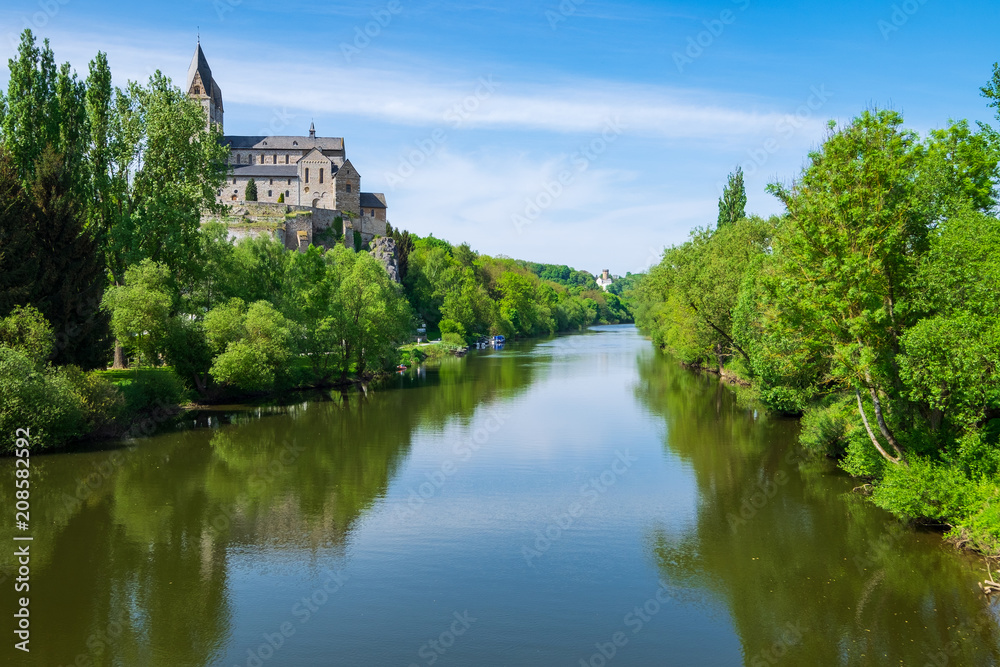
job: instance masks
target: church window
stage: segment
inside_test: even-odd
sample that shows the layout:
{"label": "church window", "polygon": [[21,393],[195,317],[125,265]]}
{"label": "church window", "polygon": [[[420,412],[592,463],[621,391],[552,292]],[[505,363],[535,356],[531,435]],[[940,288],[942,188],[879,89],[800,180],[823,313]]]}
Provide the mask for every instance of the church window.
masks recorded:
{"label": "church window", "polygon": [[194,94],[198,95],[202,93],[201,92],[200,86],[194,86]]}
{"label": "church window", "polygon": [[270,179],[269,180],[269,185],[273,185],[274,181],[274,179],[272,178]]}
{"label": "church window", "polygon": [[288,190],[286,190],[285,193],[286,198],[290,196],[290,194]]}
{"label": "church window", "polygon": [[310,181],[309,168],[306,168],[305,171],[305,183],[309,183]]}
{"label": "church window", "polygon": [[270,190],[268,190],[268,197],[272,197],[272,191]]}
{"label": "church window", "polygon": [[371,211],[371,216],[374,217],[375,215],[375,211],[373,208]]}
{"label": "church window", "polygon": [[262,153],[260,156],[260,164],[264,164],[264,156]]}
{"label": "church window", "polygon": [[320,168],[319,173],[319,182],[321,185],[324,181],[324,172],[323,168]]}
{"label": "church window", "polygon": [[278,164],[278,156],[275,154],[273,157],[273,164]]}
{"label": "church window", "polygon": [[347,193],[351,193],[352,191],[352,184],[348,183],[346,185],[346,191]]}
{"label": "church window", "polygon": [[237,180],[235,177],[233,180],[233,184],[236,185],[237,181]]}
{"label": "church window", "polygon": [[287,181],[287,184],[290,185],[291,185],[292,180],[290,177]]}
{"label": "church window", "polygon": [[289,164],[289,155],[286,154],[285,157],[285,164]]}

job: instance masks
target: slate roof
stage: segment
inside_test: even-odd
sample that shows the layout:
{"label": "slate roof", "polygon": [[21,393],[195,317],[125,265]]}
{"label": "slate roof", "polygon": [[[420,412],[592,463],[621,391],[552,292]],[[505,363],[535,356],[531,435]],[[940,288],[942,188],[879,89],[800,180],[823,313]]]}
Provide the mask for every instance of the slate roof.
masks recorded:
{"label": "slate roof", "polygon": [[307,151],[314,148],[321,150],[340,151],[344,149],[344,138],[332,137],[282,136],[246,136],[228,135],[223,138],[223,143],[232,149],[239,150],[253,149],[262,150],[298,150]]}
{"label": "slate roof", "polygon": [[251,165],[232,165],[230,169],[230,176],[249,177],[284,178],[297,177],[297,165],[267,165],[253,164]]}
{"label": "slate roof", "polygon": [[188,71],[187,80],[187,89],[190,90],[196,74],[200,74],[203,83],[206,87],[205,93],[210,96],[218,108],[224,111],[223,106],[221,89],[215,81],[209,65],[199,42]]}
{"label": "slate roof", "polygon": [[362,192],[360,195],[360,208],[377,208],[386,209],[387,207],[384,200],[384,194],[378,193],[368,193]]}

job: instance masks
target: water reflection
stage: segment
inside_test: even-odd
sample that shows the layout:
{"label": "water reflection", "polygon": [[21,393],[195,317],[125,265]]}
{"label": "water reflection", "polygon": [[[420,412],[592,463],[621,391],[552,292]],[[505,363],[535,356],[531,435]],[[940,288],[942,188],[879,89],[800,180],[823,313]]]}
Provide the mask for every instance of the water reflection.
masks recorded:
{"label": "water reflection", "polygon": [[[211,665],[221,658],[232,630],[232,558],[250,552],[259,567],[276,567],[288,553],[307,558],[342,558],[353,528],[383,495],[409,450],[415,429],[440,427],[447,419],[468,419],[481,403],[519,392],[531,382],[531,369],[514,370],[515,360],[497,356],[473,376],[463,375],[460,363],[448,361],[436,368],[393,378],[386,386],[368,387],[366,392],[333,393],[324,401],[205,418],[214,428],[163,434],[114,451],[68,453],[35,457],[32,462],[32,552],[30,589],[33,639],[29,656],[15,656],[22,665]],[[13,498],[13,460],[0,461],[0,496]],[[12,588],[13,562],[5,556],[0,586]],[[14,613],[13,595],[2,596],[5,618]],[[0,527],[0,539],[12,545],[12,529]]]}
{"label": "water reflection", "polygon": [[700,492],[697,527],[683,534],[664,526],[650,531],[650,547],[665,580],[681,586],[699,588],[725,604],[741,640],[745,664],[893,665],[992,665],[1000,663],[995,605],[990,605],[975,587],[976,573],[934,534],[914,533],[851,493],[852,481],[835,473],[827,462],[803,461],[793,445],[798,425],[790,421],[763,417],[738,403],[734,395],[715,378],[690,373],[657,354],[640,355],[636,397],[667,423],[666,450],[690,463]]}

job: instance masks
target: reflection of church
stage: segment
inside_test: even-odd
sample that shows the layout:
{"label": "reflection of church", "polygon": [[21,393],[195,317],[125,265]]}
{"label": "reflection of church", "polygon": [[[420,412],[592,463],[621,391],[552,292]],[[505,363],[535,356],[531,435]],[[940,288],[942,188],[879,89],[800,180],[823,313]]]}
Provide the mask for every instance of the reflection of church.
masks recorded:
{"label": "reflection of church", "polygon": [[[282,204],[350,213],[362,223],[355,228],[385,228],[387,201],[382,193],[361,193],[360,176],[346,155],[343,138],[317,137],[314,125],[307,136],[225,136],[224,140],[230,150],[230,173],[227,183],[218,193],[220,203],[243,205],[247,184],[253,178],[257,188],[257,202]],[[214,79],[199,42],[187,76],[187,93],[190,98],[198,100],[206,111],[208,124],[223,128],[223,102],[221,90]]]}

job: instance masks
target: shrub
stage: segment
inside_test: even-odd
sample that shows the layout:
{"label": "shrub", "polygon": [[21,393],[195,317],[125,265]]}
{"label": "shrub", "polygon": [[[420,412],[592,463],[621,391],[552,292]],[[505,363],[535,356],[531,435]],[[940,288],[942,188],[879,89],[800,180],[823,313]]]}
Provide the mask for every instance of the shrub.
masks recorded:
{"label": "shrub", "polygon": [[827,399],[806,409],[801,420],[800,444],[807,450],[815,453],[839,458],[845,454],[847,449],[849,430],[854,421],[858,419],[856,404],[853,405],[849,396],[841,396]]}
{"label": "shrub", "polygon": [[123,411],[128,417],[132,417],[141,412],[152,410],[158,407],[173,406],[183,403],[187,399],[184,385],[180,378],[170,369],[138,369],[131,372],[131,377],[118,383],[119,388],[124,396],[125,406]]}
{"label": "shrub", "polygon": [[362,247],[362,238],[361,233],[357,230],[353,230],[353,243],[355,251],[359,251]]}
{"label": "shrub", "polygon": [[93,432],[110,425],[123,413],[125,406],[125,398],[119,388],[96,372],[87,373],[78,367],[70,365],[59,368],[57,373],[64,377],[80,400],[84,408],[88,431]]}
{"label": "shrub", "polygon": [[277,201],[277,203],[284,203],[285,201],[285,196],[283,192],[280,192]]}
{"label": "shrub", "polygon": [[442,319],[439,325],[439,327],[442,337],[447,334],[456,334],[464,341],[466,337],[466,331],[463,325],[456,321],[449,319]]}
{"label": "shrub", "polygon": [[31,306],[22,307],[18,306],[12,310],[8,316],[0,320],[0,345],[4,345],[17,351],[29,358],[34,364],[41,364],[53,354],[55,338],[51,327],[41,312]]}
{"label": "shrub", "polygon": [[457,333],[451,332],[451,333],[442,333],[442,342],[454,346],[463,348],[466,347],[466,343],[463,337]]}
{"label": "shrub", "polygon": [[0,437],[3,441],[0,450],[6,453],[13,451],[16,429],[29,427],[31,448],[35,451],[58,446],[87,433],[86,412],[85,406],[66,377],[57,373],[49,366],[39,367],[24,353],[6,346],[0,346]]}
{"label": "shrub", "polygon": [[245,201],[257,201],[258,195],[256,183],[254,179],[250,178],[247,184],[244,197]]}

